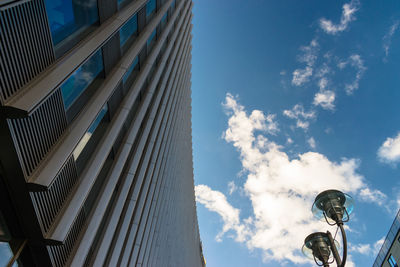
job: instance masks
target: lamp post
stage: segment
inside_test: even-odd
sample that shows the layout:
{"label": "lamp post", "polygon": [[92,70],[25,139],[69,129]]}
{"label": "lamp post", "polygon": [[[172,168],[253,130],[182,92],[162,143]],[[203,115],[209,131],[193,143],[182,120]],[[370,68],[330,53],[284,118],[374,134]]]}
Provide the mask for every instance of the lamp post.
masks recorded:
{"label": "lamp post", "polygon": [[[343,226],[344,222],[349,222],[349,214],[353,211],[354,205],[353,199],[348,195],[337,190],[326,190],[317,195],[312,207],[312,211],[315,217],[319,219],[323,219],[331,226],[336,225],[339,227],[342,235],[343,249],[342,257],[339,256],[338,249],[339,245],[328,230],[326,233],[318,232],[309,235],[306,238],[302,249],[304,254],[314,260],[318,266],[322,266],[327,267],[336,260],[337,267],[344,267],[347,259],[347,240],[345,231]],[[333,259],[331,256],[332,253]]]}

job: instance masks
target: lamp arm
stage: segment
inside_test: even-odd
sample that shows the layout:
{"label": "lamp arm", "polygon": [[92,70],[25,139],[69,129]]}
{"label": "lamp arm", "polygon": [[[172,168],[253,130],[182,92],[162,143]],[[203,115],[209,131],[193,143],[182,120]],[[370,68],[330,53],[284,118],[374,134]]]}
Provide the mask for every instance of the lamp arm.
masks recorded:
{"label": "lamp arm", "polygon": [[338,225],[341,231],[342,237],[343,247],[343,251],[342,262],[340,266],[340,267],[344,267],[346,262],[347,256],[347,239],[345,231],[343,225],[343,223],[339,222]]}
{"label": "lamp arm", "polygon": [[342,262],[340,257],[336,246],[333,238],[330,232],[328,231],[327,230],[327,235],[329,240],[332,252],[335,260],[338,267],[342,265],[341,264]]}

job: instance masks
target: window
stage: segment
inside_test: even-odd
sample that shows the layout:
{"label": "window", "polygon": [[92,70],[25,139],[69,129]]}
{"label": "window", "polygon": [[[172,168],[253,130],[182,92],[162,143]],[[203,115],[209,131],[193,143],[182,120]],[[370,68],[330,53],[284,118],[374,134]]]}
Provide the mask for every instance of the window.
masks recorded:
{"label": "window", "polygon": [[150,0],[147,2],[146,9],[146,19],[150,19],[155,12],[156,10],[156,0]]}
{"label": "window", "polygon": [[390,258],[389,256],[388,261],[391,267],[398,267],[398,265],[396,261],[393,256],[394,255],[390,255]]}
{"label": "window", "polygon": [[150,54],[152,47],[153,47],[156,40],[156,28],[151,34],[148,40],[147,41],[147,54]]}
{"label": "window", "polygon": [[167,23],[167,12],[162,18],[160,22],[160,27],[161,31],[163,31]]}
{"label": "window", "polygon": [[138,55],[134,60],[133,62],[123,77],[123,83],[124,87],[126,85],[128,80],[130,80],[131,76],[133,76],[133,71],[138,69],[139,65],[138,64]]}
{"label": "window", "polygon": [[95,79],[101,75],[103,68],[102,55],[101,50],[98,50],[93,56],[73,73],[61,86],[61,90],[63,98],[65,109],[68,110],[78,99],[89,86],[93,83]]}
{"label": "window", "polygon": [[82,138],[73,152],[73,157],[74,155],[75,160],[77,160],[86,146],[101,122],[102,122],[108,110],[108,108],[107,103],[101,110],[99,114],[97,116],[95,120],[94,120],[85,134]]}
{"label": "window", "polygon": [[137,29],[138,31],[137,22],[137,15],[135,14],[120,30],[120,47],[123,48],[129,47],[137,35]]}
{"label": "window", "polygon": [[46,9],[51,33],[57,56],[59,56],[68,50],[87,34],[90,30],[91,26],[97,24],[99,20],[97,4],[97,1],[66,0],[45,0]]}

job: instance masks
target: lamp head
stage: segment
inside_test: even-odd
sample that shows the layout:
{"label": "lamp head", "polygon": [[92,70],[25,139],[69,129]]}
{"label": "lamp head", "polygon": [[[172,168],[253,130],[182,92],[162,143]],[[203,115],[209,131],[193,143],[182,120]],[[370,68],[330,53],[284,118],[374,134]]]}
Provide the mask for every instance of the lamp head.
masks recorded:
{"label": "lamp head", "polygon": [[312,259],[317,259],[323,263],[328,263],[331,252],[330,248],[329,239],[326,233],[320,232],[315,232],[306,237],[302,250],[304,255]]}
{"label": "lamp head", "polygon": [[312,207],[312,211],[315,217],[322,219],[324,216],[329,223],[336,223],[350,220],[349,219],[349,215],[352,211],[354,207],[354,203],[352,198],[348,195],[337,190],[326,190],[317,195],[317,196]]}

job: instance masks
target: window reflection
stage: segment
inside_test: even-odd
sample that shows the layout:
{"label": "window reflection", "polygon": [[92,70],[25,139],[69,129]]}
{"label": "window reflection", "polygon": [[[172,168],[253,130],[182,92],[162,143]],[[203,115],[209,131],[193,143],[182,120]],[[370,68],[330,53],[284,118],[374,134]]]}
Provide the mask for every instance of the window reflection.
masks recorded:
{"label": "window reflection", "polygon": [[131,65],[123,77],[123,83],[124,85],[128,82],[127,81],[130,77],[133,71],[138,69],[138,57],[136,57]]}
{"label": "window reflection", "polygon": [[46,9],[54,46],[55,45],[57,50],[64,42],[75,41],[79,41],[83,35],[85,35],[87,29],[91,26],[97,23],[99,19],[98,15],[97,0],[45,0]]}
{"label": "window reflection", "polygon": [[156,0],[149,0],[146,6],[146,18],[148,18],[148,19],[155,13],[156,9]]}
{"label": "window reflection", "polygon": [[13,253],[8,243],[9,242],[0,242],[0,266],[7,266],[7,265],[12,258],[13,257]]}
{"label": "window reflection", "polygon": [[103,66],[101,50],[98,50],[92,57],[72,74],[64,84],[60,87],[62,94],[65,107],[66,110],[70,108],[71,106],[92,82],[98,77],[100,73],[103,69]]}
{"label": "window reflection", "polygon": [[85,148],[95,131],[104,118],[108,110],[108,108],[107,103],[102,109],[96,118],[92,123],[87,131],[80,141],[77,146],[73,152],[73,157],[74,155],[75,160],[77,160],[81,154],[81,153]]}
{"label": "window reflection", "polygon": [[167,23],[167,12],[162,18],[160,22],[160,25],[161,31],[164,29]]}
{"label": "window reflection", "polygon": [[154,45],[154,44],[156,40],[156,28],[151,34],[148,40],[147,41],[147,53],[150,53],[151,50]]}
{"label": "window reflection", "polygon": [[135,14],[120,30],[120,47],[122,48],[130,45],[135,38],[137,34],[137,15]]}

